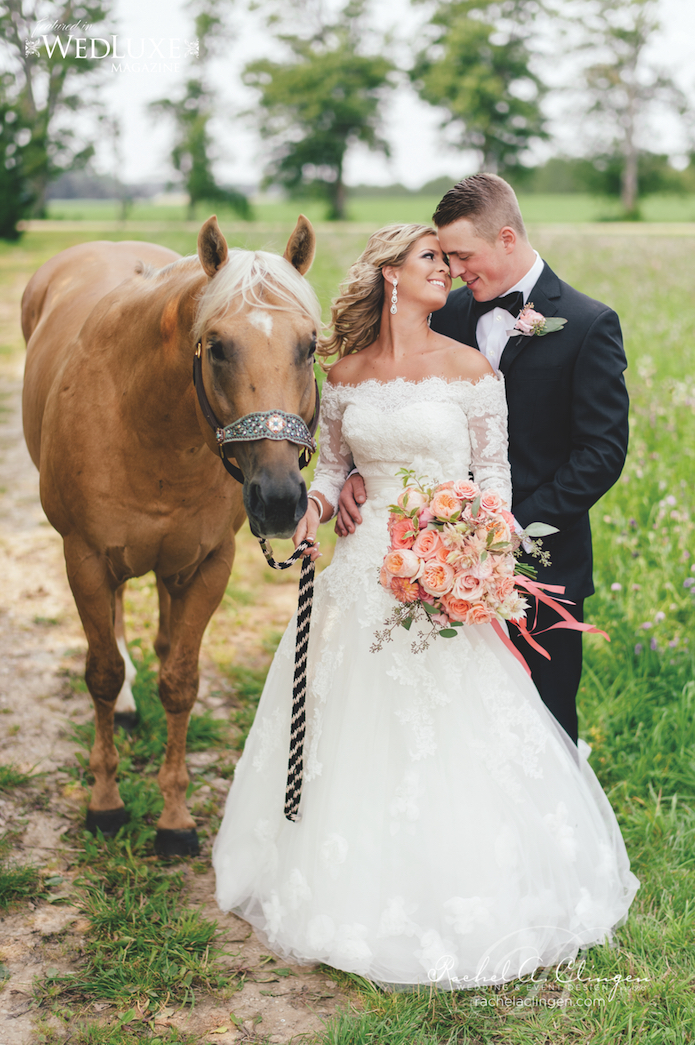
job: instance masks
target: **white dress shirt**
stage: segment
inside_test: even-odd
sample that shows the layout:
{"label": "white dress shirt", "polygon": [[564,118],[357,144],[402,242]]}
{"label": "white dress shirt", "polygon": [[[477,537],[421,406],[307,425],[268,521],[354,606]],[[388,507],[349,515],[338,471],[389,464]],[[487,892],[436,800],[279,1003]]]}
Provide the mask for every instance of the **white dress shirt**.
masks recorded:
{"label": "white dress shirt", "polygon": [[[507,331],[513,328],[517,316],[512,316],[507,310],[496,307],[480,317],[476,327],[476,335],[479,348],[495,370],[499,372],[499,367],[501,356],[508,339]],[[544,264],[537,251],[533,250],[536,256],[535,262],[525,275],[513,286],[498,296],[502,297],[509,293],[519,291],[523,293],[524,305],[528,302],[531,291],[540,277]]]}

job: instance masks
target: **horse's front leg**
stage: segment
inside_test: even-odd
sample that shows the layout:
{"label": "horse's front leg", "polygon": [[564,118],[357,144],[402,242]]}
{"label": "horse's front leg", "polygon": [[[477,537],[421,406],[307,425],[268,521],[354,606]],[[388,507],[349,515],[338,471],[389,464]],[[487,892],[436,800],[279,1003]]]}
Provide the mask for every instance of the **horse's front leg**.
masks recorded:
{"label": "horse's front leg", "polygon": [[128,819],[116,782],[118,758],[113,738],[114,709],[125,678],[125,665],[117,644],[114,628],[115,594],[105,560],[79,537],[66,537],[64,544],[68,578],[85,632],[88,644],[85,674],[85,680],[95,707],[95,739],[89,763],[94,779],[87,815],[86,827],[95,834],[98,827],[107,836],[113,836]]}
{"label": "horse's front leg", "polygon": [[222,598],[230,575],[235,542],[231,539],[206,558],[185,586],[179,587],[176,578],[163,578],[171,599],[169,622],[170,644],[169,652],[160,668],[159,693],[167,718],[167,749],[158,778],[165,805],[157,825],[156,853],[167,856],[195,854],[200,850],[194,821],[186,805],[186,792],[189,781],[185,760],[187,729],[191,711],[198,693],[200,644],[207,624]]}

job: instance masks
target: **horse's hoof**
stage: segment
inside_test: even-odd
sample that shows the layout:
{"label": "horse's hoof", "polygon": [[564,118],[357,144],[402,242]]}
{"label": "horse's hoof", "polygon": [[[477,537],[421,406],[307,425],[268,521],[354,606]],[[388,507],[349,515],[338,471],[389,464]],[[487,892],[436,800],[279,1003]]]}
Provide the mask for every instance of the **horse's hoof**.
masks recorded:
{"label": "horse's hoof", "polygon": [[117,834],[119,829],[129,821],[129,815],[125,807],[103,811],[94,811],[88,808],[85,825],[87,830],[95,836],[100,829],[105,838],[113,838]]}
{"label": "horse's hoof", "polygon": [[154,846],[156,855],[164,857],[187,856],[197,856],[200,849],[197,831],[193,829],[161,829],[157,830]]}
{"label": "horse's hoof", "polygon": [[119,727],[129,734],[133,732],[139,721],[139,716],[137,712],[116,712],[114,715],[114,731]]}

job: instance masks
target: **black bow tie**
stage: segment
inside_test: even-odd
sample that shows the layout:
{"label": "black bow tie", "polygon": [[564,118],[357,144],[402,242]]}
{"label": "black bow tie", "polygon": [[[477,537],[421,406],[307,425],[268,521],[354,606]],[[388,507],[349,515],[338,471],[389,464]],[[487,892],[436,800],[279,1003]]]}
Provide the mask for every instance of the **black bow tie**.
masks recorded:
{"label": "black bow tie", "polygon": [[524,306],[524,297],[522,291],[515,291],[504,296],[485,301],[478,301],[474,299],[472,303],[474,314],[479,318],[496,307],[504,309],[516,318]]}

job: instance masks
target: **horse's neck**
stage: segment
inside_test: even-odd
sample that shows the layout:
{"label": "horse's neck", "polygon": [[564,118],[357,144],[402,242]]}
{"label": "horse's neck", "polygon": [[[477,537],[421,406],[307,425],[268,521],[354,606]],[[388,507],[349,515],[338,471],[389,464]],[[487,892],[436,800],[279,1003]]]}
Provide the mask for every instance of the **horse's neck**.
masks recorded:
{"label": "horse's neck", "polygon": [[197,296],[205,282],[204,273],[177,274],[175,280],[145,286],[142,299],[135,302],[130,319],[133,324],[133,337],[128,339],[129,350],[125,352],[130,394],[124,407],[129,419],[139,429],[150,429],[154,432],[168,431],[172,449],[202,445],[203,440],[196,414],[192,369],[194,349],[191,338]]}

